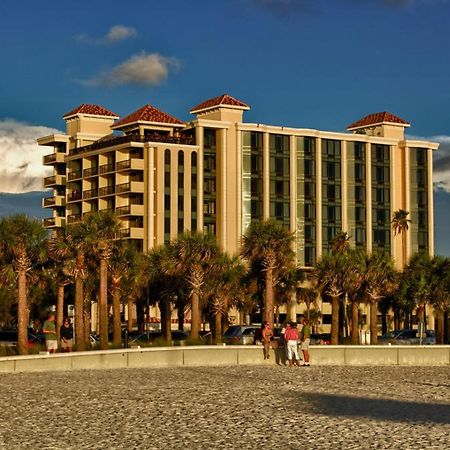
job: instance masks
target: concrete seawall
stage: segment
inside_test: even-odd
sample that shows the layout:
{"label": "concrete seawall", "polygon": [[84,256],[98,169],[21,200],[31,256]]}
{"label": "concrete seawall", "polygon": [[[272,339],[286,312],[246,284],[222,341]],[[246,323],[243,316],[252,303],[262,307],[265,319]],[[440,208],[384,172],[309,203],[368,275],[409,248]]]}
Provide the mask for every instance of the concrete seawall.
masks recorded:
{"label": "concrete seawall", "polygon": [[[158,368],[162,367],[203,366],[260,365],[284,364],[285,360],[284,349],[273,350],[271,359],[263,361],[262,346],[194,346],[190,347],[174,347],[140,348],[102,351],[79,352],[59,354],[43,354],[26,356],[0,357],[0,373],[62,371],[93,369],[137,368]],[[450,366],[450,346],[329,346],[311,346],[311,365],[385,366],[390,365],[413,366]]]}

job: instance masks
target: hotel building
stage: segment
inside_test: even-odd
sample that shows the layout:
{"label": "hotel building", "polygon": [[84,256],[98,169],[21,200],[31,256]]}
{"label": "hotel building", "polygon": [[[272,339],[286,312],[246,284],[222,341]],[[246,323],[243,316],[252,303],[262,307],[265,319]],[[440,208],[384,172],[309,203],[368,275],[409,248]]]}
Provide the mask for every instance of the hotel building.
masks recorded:
{"label": "hotel building", "polygon": [[[184,122],[148,105],[123,118],[100,106],[85,104],[64,115],[68,132],[40,138],[37,143],[53,147],[53,152],[44,157],[44,164],[53,166],[54,174],[44,179],[44,186],[53,190],[53,196],[45,199],[43,206],[53,212],[44,225],[51,228],[78,221],[89,211],[114,210],[123,223],[123,236],[134,241],[143,252],[162,244],[185,230],[202,230],[214,233],[220,246],[231,253],[238,252],[241,236],[251,221],[272,218],[295,233],[296,254],[299,265],[310,266],[329,249],[330,242],[337,232],[347,231],[353,245],[371,250],[381,248],[391,253],[398,266],[403,266],[405,257],[417,252],[433,253],[432,151],[439,146],[433,142],[405,140],[404,131],[409,123],[387,112],[372,114],[350,125],[345,133],[244,123],[242,113],[250,107],[227,94],[204,102],[191,109],[195,120]],[[392,236],[391,218],[397,209],[409,210],[412,223],[406,235],[406,255],[403,251],[402,236]]]}
{"label": "hotel building", "polygon": [[[412,254],[419,252],[434,254],[432,167],[432,152],[438,148],[438,143],[405,139],[405,129],[411,124],[388,112],[371,114],[349,125],[345,133],[243,122],[243,113],[251,108],[242,101],[225,94],[201,103],[191,109],[192,119],[186,123],[148,104],[123,118],[100,106],[84,104],[63,116],[67,126],[66,134],[56,134],[40,138],[38,144],[52,147],[52,152],[43,158],[44,165],[53,166],[53,175],[44,179],[44,187],[52,189],[53,195],[42,202],[51,213],[44,223],[50,229],[81,220],[83,215],[92,211],[113,210],[121,220],[123,237],[131,240],[144,252],[167,242],[185,229],[213,232],[221,248],[231,253],[239,252],[241,236],[252,221],[272,218],[294,233],[297,262],[300,266],[310,267],[329,250],[330,242],[339,231],[347,232],[353,246],[368,249],[383,249],[391,254],[400,269]],[[393,213],[400,209],[410,211],[411,224],[405,234],[394,236],[391,223]]]}

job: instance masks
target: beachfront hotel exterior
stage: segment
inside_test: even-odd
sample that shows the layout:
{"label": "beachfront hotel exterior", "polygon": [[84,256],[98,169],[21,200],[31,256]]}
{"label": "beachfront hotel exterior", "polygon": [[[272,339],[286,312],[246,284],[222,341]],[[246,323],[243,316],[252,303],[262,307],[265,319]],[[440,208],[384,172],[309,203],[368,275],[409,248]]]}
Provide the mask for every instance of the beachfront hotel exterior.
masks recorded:
{"label": "beachfront hotel exterior", "polygon": [[[411,124],[388,112],[371,114],[349,125],[346,133],[243,122],[244,111],[251,109],[246,103],[225,94],[201,103],[190,110],[192,120],[182,121],[148,104],[123,118],[101,106],[84,104],[64,115],[67,127],[66,134],[56,134],[40,138],[38,144],[52,147],[52,152],[43,158],[44,165],[53,166],[53,175],[44,179],[44,187],[52,189],[53,195],[43,200],[43,207],[48,209],[50,217],[43,222],[50,229],[81,220],[83,215],[92,211],[113,210],[121,220],[123,237],[131,240],[143,252],[164,244],[185,230],[207,231],[214,233],[221,248],[232,254],[239,251],[242,236],[251,221],[273,218],[294,233],[297,262],[301,267],[310,267],[329,250],[330,242],[339,231],[347,232],[352,245],[370,250],[382,249],[390,253],[400,269],[414,252],[434,253],[432,169],[432,152],[438,148],[438,143],[405,139],[405,129]],[[393,213],[400,209],[410,211],[411,225],[406,233],[394,236],[391,223]]]}
{"label": "beachfront hotel exterior", "polygon": [[[400,268],[404,263],[404,259],[417,252],[433,253],[432,151],[439,146],[434,142],[405,140],[404,131],[410,124],[388,112],[372,114],[350,125],[345,133],[245,123],[242,114],[250,107],[227,94],[206,101],[191,109],[195,117],[191,122],[184,122],[148,105],[123,118],[100,106],[84,104],[64,115],[68,132],[39,138],[39,144],[53,147],[53,152],[44,157],[44,164],[52,166],[54,174],[44,179],[44,186],[53,190],[53,196],[44,200],[43,206],[53,213],[44,223],[49,229],[81,220],[85,213],[100,210],[114,210],[123,222],[123,236],[134,241],[144,251],[163,244],[185,230],[213,231],[221,248],[233,253],[239,250],[240,238],[251,221],[271,218],[276,220],[295,233],[297,261],[302,266],[311,266],[327,249],[336,232],[347,231],[353,245],[371,250],[379,247],[390,252]],[[412,223],[406,235],[406,255],[403,249],[402,236],[393,236],[391,222],[393,212],[399,209],[409,210]]]}

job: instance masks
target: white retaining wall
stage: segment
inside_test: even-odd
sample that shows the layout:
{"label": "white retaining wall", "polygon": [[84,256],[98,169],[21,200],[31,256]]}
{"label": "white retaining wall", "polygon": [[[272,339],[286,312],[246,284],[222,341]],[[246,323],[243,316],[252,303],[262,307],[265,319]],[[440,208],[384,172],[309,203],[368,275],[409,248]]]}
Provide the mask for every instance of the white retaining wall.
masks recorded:
{"label": "white retaining wall", "polygon": [[[32,355],[28,356],[0,357],[0,373],[59,371],[94,369],[139,368],[149,368],[195,366],[263,365],[280,364],[285,364],[285,357],[283,349],[272,350],[272,357],[268,360],[263,360],[262,346],[194,346],[190,347],[175,347],[141,348],[115,350]],[[429,365],[450,365],[450,346],[311,346],[311,365],[339,365],[362,366],[395,365]]]}

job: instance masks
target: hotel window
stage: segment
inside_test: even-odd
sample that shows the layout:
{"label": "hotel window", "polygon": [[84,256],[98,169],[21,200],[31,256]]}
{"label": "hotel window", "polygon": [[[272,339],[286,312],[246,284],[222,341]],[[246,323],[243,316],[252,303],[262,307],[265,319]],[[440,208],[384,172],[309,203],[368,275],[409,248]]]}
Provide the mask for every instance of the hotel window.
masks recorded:
{"label": "hotel window", "polygon": [[164,152],[164,242],[166,243],[170,241],[170,189],[171,167],[171,152],[167,148]]}
{"label": "hotel window", "polygon": [[216,217],[215,213],[216,209],[216,190],[211,190],[216,184],[216,130],[205,128],[204,131],[204,205],[204,231],[215,234],[216,228]]}
{"label": "hotel window", "polygon": [[322,207],[323,251],[325,255],[330,249],[330,242],[337,233],[341,231],[342,227],[341,211],[342,203],[340,194],[341,174],[341,141],[326,139],[322,139],[322,172],[323,176],[322,180]]}
{"label": "hotel window", "polygon": [[269,175],[270,217],[275,220],[289,230],[290,224],[290,153],[289,136],[285,135],[269,134]]}
{"label": "hotel window", "polygon": [[379,249],[390,253],[391,246],[390,195],[390,149],[389,145],[371,144],[372,169],[372,223],[373,249]]}
{"label": "hotel window", "polygon": [[311,267],[315,264],[316,250],[316,218],[315,214],[316,204],[315,188],[316,178],[316,142],[315,138],[309,137],[297,137],[296,142],[296,149],[297,171],[296,177],[297,189],[297,196],[296,203],[297,207],[296,228],[296,253],[297,261],[299,265]]}
{"label": "hotel window", "polygon": [[427,176],[428,172],[427,154],[428,150],[425,148],[409,148],[410,156],[410,213],[409,217],[411,220],[409,230],[411,238],[411,250],[412,254],[417,253],[428,253],[429,249],[428,242],[428,216],[429,212],[428,201],[428,180]]}
{"label": "hotel window", "polygon": [[[263,134],[259,132],[252,132],[242,132],[242,165],[243,169],[242,196],[242,208],[243,212],[242,225],[242,231],[244,234],[248,226],[253,221],[257,221],[263,219]],[[282,187],[278,186],[278,191]]]}
{"label": "hotel window", "polygon": [[197,231],[197,153],[192,151],[191,156],[191,231]]}

